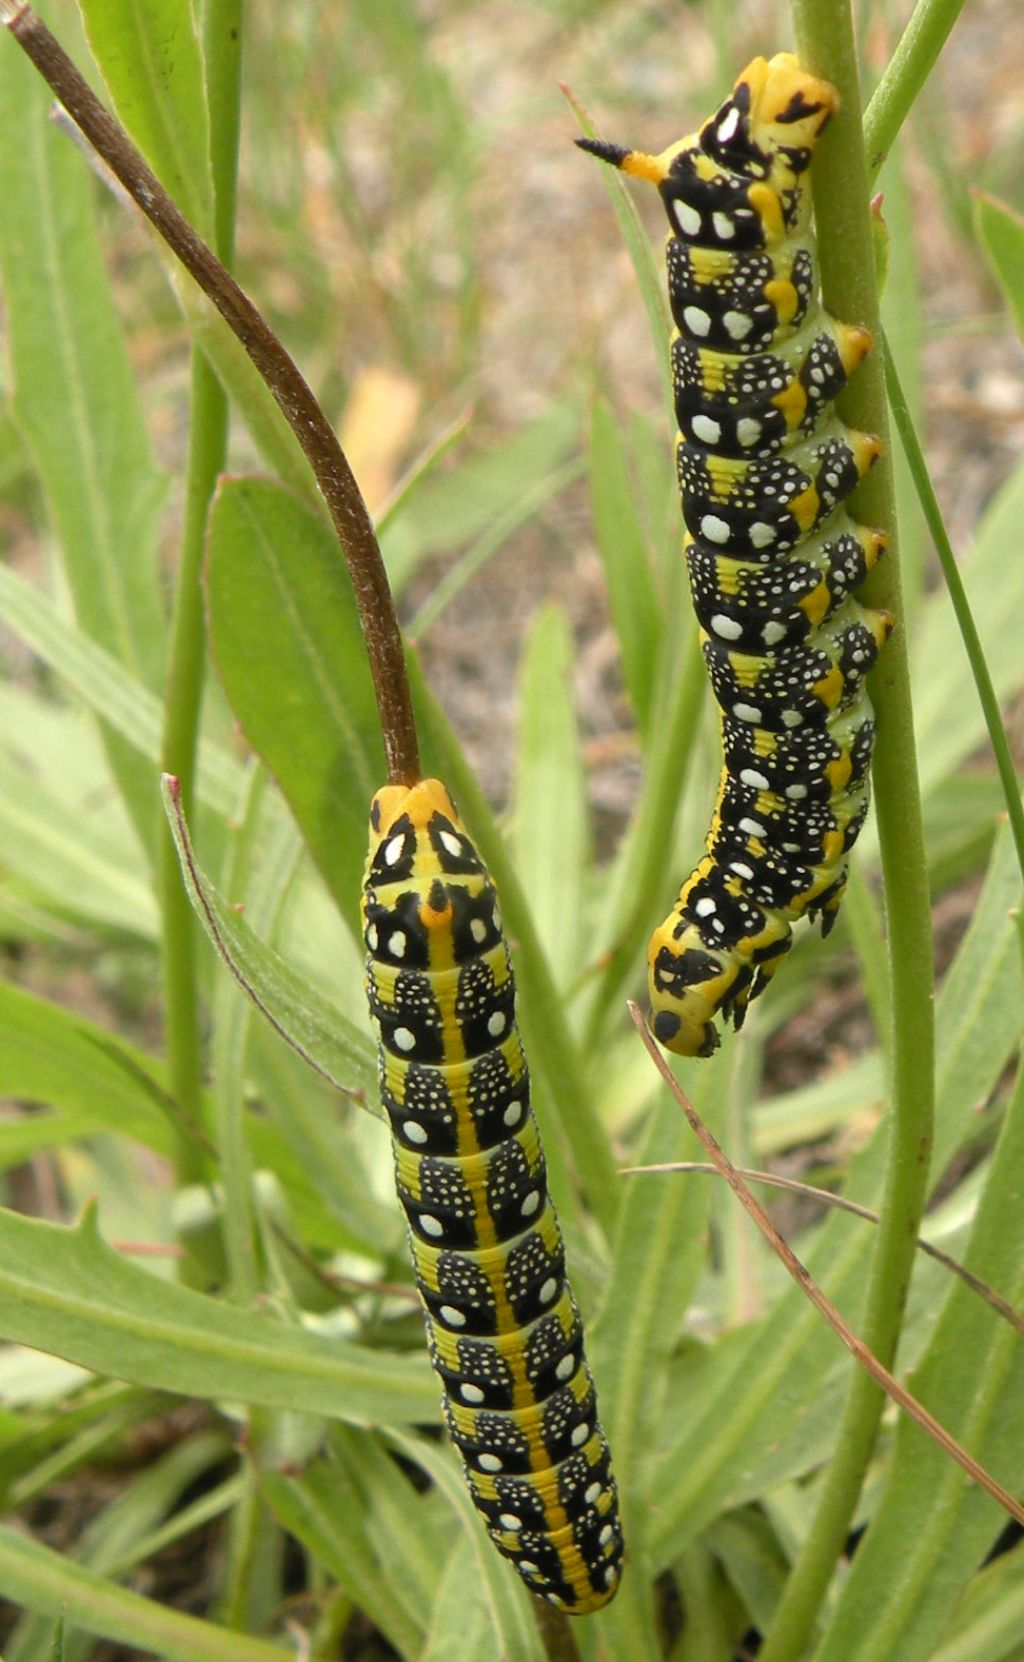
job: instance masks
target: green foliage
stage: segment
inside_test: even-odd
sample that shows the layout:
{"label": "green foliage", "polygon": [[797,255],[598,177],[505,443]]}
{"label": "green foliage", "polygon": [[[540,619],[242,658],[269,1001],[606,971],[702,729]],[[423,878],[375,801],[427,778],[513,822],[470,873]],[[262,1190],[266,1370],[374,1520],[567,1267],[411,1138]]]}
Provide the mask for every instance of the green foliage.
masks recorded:
{"label": "green foliage", "polygon": [[[128,1654],[266,1662],[292,1654],[295,1623],[312,1655],[535,1662],[550,1652],[525,1592],[488,1544],[443,1441],[376,1103],[355,916],[368,798],[385,771],[351,590],[303,457],[233,339],[124,212],[48,114],[49,97],[7,36],[0,38],[0,259],[8,360],[0,371],[0,517],[12,554],[1,570],[0,983],[0,1273],[0,1585],[13,1610],[0,1640],[7,1662],[87,1661],[105,1640]],[[622,1009],[642,989],[645,939],[702,842],[716,761],[678,546],[657,239],[621,181],[579,157],[552,71],[576,82],[613,136],[658,148],[707,111],[747,56],[786,39],[781,18],[748,41],[721,3],[671,8],[519,1],[494,32],[478,8],[387,5],[247,10],[239,273],[360,455],[383,460],[382,545],[418,647],[412,663],[425,756],[448,783],[501,891],[543,1135],[622,1494],[630,1556],[616,1603],[572,1631],[583,1658],[730,1662],[750,1628],[766,1634],[813,1531],[854,1363],[712,1182],[675,1173],[619,1177],[617,1166],[693,1158],[693,1139],[655,1078]],[[928,879],[941,905],[931,1236],[1020,1306],[1021,1020],[1020,875],[961,632],[901,464],[896,473]],[[869,825],[856,850],[858,884],[827,946],[804,935],[741,1038],[677,1073],[722,1142],[748,1163],[823,1164],[854,1198],[879,1206],[889,1177],[889,960],[877,903],[878,839]],[[1014,1662],[1023,1648],[1021,1547],[986,1562],[1004,1520],[913,1425],[885,1423],[857,1508],[866,1536],[813,1612],[813,1662]],[[885,324],[915,426],[958,394],[995,293],[1020,328],[1020,204],[978,198],[969,241],[957,158],[978,135],[954,125],[943,155],[907,114],[958,8],[924,0],[903,57],[883,78],[869,123],[891,239]],[[186,885],[201,922],[196,998],[208,1078],[190,1105],[175,1087],[176,1036],[162,1041],[157,990],[169,929],[153,896],[168,660],[181,672],[167,589],[187,479],[185,353],[201,347],[237,417],[229,463],[207,513],[204,594],[209,663],[188,832],[166,792]],[[156,170],[208,234],[230,206],[230,69],[211,6],[81,3],[95,73]],[[936,1415],[1013,1490],[1023,1489],[1021,1337],[938,1266],[917,1262],[896,1365]],[[940,483],[990,681],[1005,708],[1024,687],[1020,464],[982,443],[948,463],[956,423]],[[794,1248],[856,1328],[868,1305],[873,1232],[858,1218],[782,1215]],[[952,241],[956,294],[910,253],[921,170],[931,182],[929,234]],[[203,1557],[201,1614],[183,1614],[163,1577],[167,1548]],[[385,370],[384,419],[360,426],[360,391]],[[936,399],[928,335],[957,328]],[[68,0],[46,14],[83,51]],[[43,1532],[69,1506],[60,1553]],[[225,958],[271,1019],[245,1004]],[[874,11],[873,60],[889,12]]]}

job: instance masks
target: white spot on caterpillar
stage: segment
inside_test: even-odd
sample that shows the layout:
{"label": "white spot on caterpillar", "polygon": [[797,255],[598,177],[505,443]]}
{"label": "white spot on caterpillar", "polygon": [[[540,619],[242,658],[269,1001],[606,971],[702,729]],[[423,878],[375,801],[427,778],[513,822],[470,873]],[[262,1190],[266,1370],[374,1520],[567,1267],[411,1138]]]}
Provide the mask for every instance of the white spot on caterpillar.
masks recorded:
{"label": "white spot on caterpillar", "polygon": [[745,818],[740,820],[738,828],[748,835],[756,838],[760,838],[766,836],[766,827],[759,822],[750,818]]}
{"label": "white spot on caterpillar", "polygon": [[605,1546],[610,1542],[614,1535],[614,1527],[610,1524],[606,1524],[599,1533],[598,1539],[600,1546]]}
{"label": "white spot on caterpillar", "polygon": [[753,522],[749,529],[749,537],[753,547],[760,548],[768,546],[776,540],[777,534],[775,527],[764,522]]}
{"label": "white spot on caterpillar", "polygon": [[526,1574],[535,1575],[539,1574],[539,1567],[534,1561],[527,1559],[520,1559],[517,1566],[520,1571]]}
{"label": "white spot on caterpillar", "polygon": [[709,444],[717,444],[721,438],[721,428],[720,423],[704,414],[696,414],[692,420],[691,427],[694,436],[703,442]]}
{"label": "white spot on caterpillar", "polygon": [[731,310],[724,314],[722,321],[726,331],[732,340],[739,342],[746,338],[753,326],[753,319],[745,313]]}
{"label": "white spot on caterpillar", "polygon": [[453,833],[443,829],[439,834],[439,840],[447,852],[457,857],[463,854],[463,846],[461,840]]}
{"label": "white spot on caterpillar", "polygon": [[503,1513],[499,1515],[499,1523],[502,1529],[511,1532],[519,1531],[522,1527],[522,1521],[517,1515],[510,1513]]}
{"label": "white spot on caterpillar", "polygon": [[803,725],[804,718],[801,712],[797,710],[784,710],[782,714],[783,725],[791,730]]}
{"label": "white spot on caterpillar", "polygon": [[733,707],[733,713],[737,719],[746,723],[757,724],[762,720],[762,712],[760,708],[738,701]]}
{"label": "white spot on caterpillar", "polygon": [[694,909],[698,917],[711,916],[717,909],[717,903],[712,897],[703,897],[695,903]]}
{"label": "white spot on caterpillar", "polygon": [[754,877],[754,872],[751,867],[741,862],[731,862],[729,869],[737,875],[747,881],[752,881]]}
{"label": "white spot on caterpillar", "polygon": [[409,1142],[416,1144],[425,1144],[428,1139],[428,1132],[420,1123],[413,1120],[407,1120],[404,1126],[404,1135]]}
{"label": "white spot on caterpillar", "polygon": [[558,1288],[558,1283],[555,1277],[549,1277],[542,1285],[538,1294],[539,1301],[542,1303],[548,1303],[554,1298]]}
{"label": "white spot on caterpillar", "polygon": [[710,619],[711,627],[715,634],[724,639],[733,640],[740,638],[743,632],[742,624],[722,614],[716,614]]}
{"label": "white spot on caterpillar", "polygon": [[465,1383],[460,1386],[460,1394],[465,1402],[475,1405],[482,1403],[485,1399],[485,1393],[476,1385],[469,1383]]}
{"label": "white spot on caterpillar", "polygon": [[366,930],[366,943],[371,952],[377,950],[379,938],[376,924],[371,923]]}
{"label": "white spot on caterpillar", "polygon": [[591,1434],[591,1428],[587,1422],[584,1422],[573,1429],[570,1440],[573,1446],[577,1448],[581,1447],[588,1441]]}
{"label": "white spot on caterpillar", "polygon": [[522,1105],[517,1099],[508,1105],[503,1115],[503,1123],[510,1128],[515,1126],[522,1117]]}
{"label": "white spot on caterpillar", "polygon": [[569,1353],[560,1360],[555,1370],[556,1377],[561,1380],[564,1381],[572,1376],[576,1367],[576,1360],[573,1353]]}
{"label": "white spot on caterpillar", "polygon": [[692,205],[678,199],[673,202],[673,209],[677,224],[684,235],[691,237],[695,236],[701,230],[701,215]]}
{"label": "white spot on caterpillar", "polygon": [[436,1217],[430,1214],[422,1214],[419,1219],[420,1227],[425,1234],[435,1238],[443,1237],[444,1229],[443,1223]]}
{"label": "white spot on caterpillar", "polygon": [[392,956],[403,959],[407,946],[407,937],[404,931],[397,930],[392,933],[388,941],[388,950]]}
{"label": "white spot on caterpillar", "polygon": [[384,851],[384,860],[387,865],[394,866],[400,859],[404,849],[405,839],[402,833],[392,838],[386,845]]}
{"label": "white spot on caterpillar", "polygon": [[705,515],[701,521],[701,534],[710,542],[717,544],[723,544],[727,542],[731,534],[729,524],[716,515]]}
{"label": "white spot on caterpillar", "polygon": [[748,768],[741,770],[739,777],[741,782],[757,790],[766,791],[770,788],[770,783],[767,777],[753,769]]}
{"label": "white spot on caterpillar", "polygon": [[520,1208],[522,1217],[529,1217],[535,1214],[541,1203],[540,1191],[534,1190],[527,1194],[522,1203]]}
{"label": "white spot on caterpillar", "polygon": [[602,1487],[599,1481],[594,1481],[586,1490],[584,1494],[584,1499],[587,1504],[591,1506],[595,1505],[602,1495]]}
{"label": "white spot on caterpillar", "polygon": [[487,1030],[490,1036],[497,1038],[506,1030],[508,1018],[504,1012],[499,1010],[492,1013],[487,1022]]}
{"label": "white spot on caterpillar", "polygon": [[766,645],[771,646],[777,643],[786,637],[787,631],[784,625],[777,621],[773,620],[765,624],[762,631],[762,637]]}
{"label": "white spot on caterpillar", "polygon": [[606,1567],[604,1577],[606,1586],[610,1587],[616,1584],[618,1577],[618,1571],[615,1565],[610,1565]]}
{"label": "white spot on caterpillar", "polygon": [[411,1052],[416,1046],[416,1035],[406,1027],[399,1027],[394,1030],[393,1040],[397,1049],[404,1052]]}
{"label": "white spot on caterpillar", "polygon": [[762,433],[762,423],[758,420],[746,417],[740,419],[737,425],[737,434],[740,444],[746,447],[756,444]]}
{"label": "white spot on caterpillar", "polygon": [[707,311],[694,306],[686,306],[683,312],[683,319],[685,327],[694,336],[703,338],[708,335],[711,325],[711,318]]}
{"label": "white spot on caterpillar", "polygon": [[735,237],[735,227],[731,219],[726,214],[716,211],[713,215],[713,226],[716,234],[722,241],[731,240]]}
{"label": "white spot on caterpillar", "polygon": [[475,942],[480,945],[486,938],[488,932],[485,922],[479,918],[473,918],[470,923],[470,932]]}
{"label": "white spot on caterpillar", "polygon": [[734,106],[719,125],[716,135],[720,143],[725,144],[734,136],[739,122],[739,112]]}
{"label": "white spot on caterpillar", "polygon": [[503,1468],[503,1463],[500,1458],[490,1453],[485,1452],[478,1455],[478,1466],[484,1471],[492,1473],[500,1472]]}
{"label": "white spot on caterpillar", "polygon": [[439,1317],[450,1327],[459,1328],[465,1326],[466,1318],[464,1314],[453,1306],[443,1305],[439,1309]]}
{"label": "white spot on caterpillar", "polygon": [[795,783],[786,787],[785,794],[788,799],[794,801],[804,800],[807,796],[808,792],[807,788],[804,784]]}

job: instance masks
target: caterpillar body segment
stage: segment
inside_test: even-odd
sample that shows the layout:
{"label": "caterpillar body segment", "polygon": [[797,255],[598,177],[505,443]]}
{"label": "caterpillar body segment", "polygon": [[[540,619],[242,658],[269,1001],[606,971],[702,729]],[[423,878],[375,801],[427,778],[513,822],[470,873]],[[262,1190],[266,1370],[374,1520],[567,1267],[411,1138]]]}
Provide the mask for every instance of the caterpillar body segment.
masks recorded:
{"label": "caterpillar body segment", "polygon": [[668,213],[667,283],[675,327],[671,348],[685,555],[706,668],[720,712],[724,765],[705,854],[648,946],[651,1031],[672,1052],[706,1057],[717,1047],[716,1016],[741,1024],[748,1004],[768,984],[791,945],[792,925],[805,916],[831,928],[845,888],[848,858],[867,811],[873,718],[863,683],[893,625],[890,614],[861,608],[851,596],[886,548],[885,534],[853,523],[842,506],[881,452],[879,439],[844,427],[832,404],[871,346],[867,330],[829,317],[819,302],[807,172],[815,145],[838,102],[834,89],[781,54],[749,64],[720,108],[698,131],[655,156],[585,139],[581,147],[630,174],[657,183]]}
{"label": "caterpillar body segment", "polygon": [[608,1603],[617,1589],[623,1552],[616,1488],[583,1348],[583,1329],[566,1275],[562,1235],[547,1190],[544,1157],[530,1103],[529,1076],[515,1021],[515,984],[493,885],[442,783],[425,779],[412,787],[387,786],[374,797],[362,906],[369,1004],[378,1035],[381,1095],[392,1129],[398,1195],[406,1214],[416,1279],[425,1314],[431,1359],[442,1383],[445,1422],[463,1461],[471,1494],[493,1540],[531,1589],[570,1614],[588,1614]]}

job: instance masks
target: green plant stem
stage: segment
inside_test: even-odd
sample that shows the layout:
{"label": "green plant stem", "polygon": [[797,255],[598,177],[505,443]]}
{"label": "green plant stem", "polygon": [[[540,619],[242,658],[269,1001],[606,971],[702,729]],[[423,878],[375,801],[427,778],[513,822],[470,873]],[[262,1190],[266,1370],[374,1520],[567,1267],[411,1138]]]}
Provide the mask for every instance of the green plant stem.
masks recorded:
{"label": "green plant stem", "polygon": [[[165,696],[160,770],[179,778],[184,812],[191,818],[194,803],[196,763],[205,666],[205,644],[201,576],[209,502],[226,458],[229,421],[229,401],[202,350],[192,347],[190,425],[184,521],[174,599],[170,657]],[[198,933],[167,819],[161,813],[158,876],[162,921],[165,1039],[171,1093],[188,1122],[201,1124],[203,1067],[196,964]],[[216,198],[216,252],[226,266],[233,255],[239,125],[242,0],[230,0],[214,7],[207,0],[202,15],[204,57],[210,94],[211,154]],[[196,1182],[203,1172],[198,1142],[178,1132],[175,1163],[178,1183]]]}
{"label": "green plant stem", "polygon": [[898,132],[933,68],[937,59],[963,8],[965,0],[919,0],[864,115],[863,129],[869,176],[874,179],[885,160]]}
{"label": "green plant stem", "polygon": [[[934,1038],[929,900],[915,750],[905,628],[897,627],[871,685],[878,726],[873,772],[890,945],[892,1109],[886,1180],[860,1336],[886,1367],[895,1355],[927,1183],[933,1119]],[[815,156],[814,191],[824,301],[835,315],[865,324],[880,338],[857,62],[849,0],[790,0],[799,56],[806,69],[828,78],[840,91],[841,109]],[[853,1378],[808,1539],[799,1555],[760,1654],[760,1662],[797,1662],[809,1641],[844,1543],[875,1441],[884,1398],[878,1386],[859,1368]],[[883,363],[876,352],[857,373],[842,404],[844,418],[887,437]],[[895,530],[892,454],[889,448],[855,499],[857,516]],[[895,540],[866,588],[869,600],[902,615]]]}
{"label": "green plant stem", "polygon": [[997,698],[965,589],[903,391],[891,353],[885,349],[885,374],[891,410],[926,523],[936,549],[975,683],[1003,789],[1007,812],[1021,870],[1024,878],[1024,807]]}

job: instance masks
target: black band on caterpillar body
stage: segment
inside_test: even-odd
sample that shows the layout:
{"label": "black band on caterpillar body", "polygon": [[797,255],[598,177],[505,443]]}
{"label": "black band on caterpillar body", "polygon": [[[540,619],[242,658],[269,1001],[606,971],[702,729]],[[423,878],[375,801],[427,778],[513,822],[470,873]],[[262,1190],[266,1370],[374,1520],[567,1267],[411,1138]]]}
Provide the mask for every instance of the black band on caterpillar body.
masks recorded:
{"label": "black band on caterpillar body", "polygon": [[589,1614],[611,1601],[619,1582],[623,1545],[608,1446],[598,1421],[593,1384],[584,1356],[582,1325],[565,1272],[563,1240],[547,1190],[544,1160],[529,1095],[529,1076],[515,1021],[515,985],[493,885],[442,783],[425,779],[412,787],[387,786],[374,797],[362,904],[369,1004],[378,1034],[381,1094],[392,1128],[398,1195],[406,1213],[417,1284],[426,1316],[429,1350],[443,1386],[445,1420],[463,1461],[471,1495],[492,1539],[532,1590],[569,1614]]}
{"label": "black band on caterpillar body", "polygon": [[848,857],[867,810],[867,781],[874,725],[863,681],[893,627],[890,614],[862,609],[850,596],[885,549],[885,534],[854,524],[841,506],[880,453],[877,438],[845,429],[832,410],[833,401],[872,345],[867,330],[829,318],[819,303],[806,173],[814,146],[838,103],[834,87],[804,72],[789,53],[750,63],[717,113],[695,133],[655,157],[599,141],[579,140],[581,147],[625,172],[658,184],[671,224],[667,253],[679,483],[686,530],[685,555],[706,666],[721,713],[724,764],[705,856],[683,885],[672,913],[654,933],[648,951],[652,1032],[669,1050],[706,1057],[717,1047],[716,1015],[742,1023],[748,1002],[765,988],[791,944],[791,925],[820,915],[824,933],[832,926],[845,887]]}

